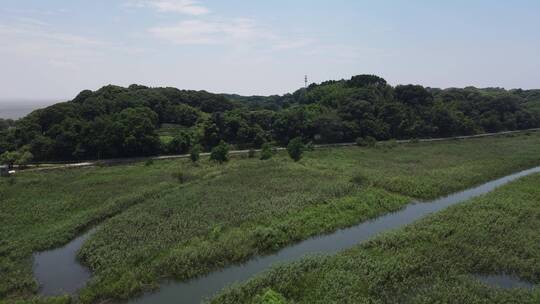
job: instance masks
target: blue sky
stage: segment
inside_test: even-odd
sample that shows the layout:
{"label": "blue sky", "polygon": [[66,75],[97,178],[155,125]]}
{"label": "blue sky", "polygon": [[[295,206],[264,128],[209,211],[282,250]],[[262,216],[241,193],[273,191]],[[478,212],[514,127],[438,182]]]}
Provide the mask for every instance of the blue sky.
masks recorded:
{"label": "blue sky", "polygon": [[0,0],[0,98],[70,99],[83,89],[96,89],[107,84],[128,85],[132,83],[245,94],[280,94],[292,91],[303,85],[304,74],[308,74],[311,82],[347,78],[353,75],[367,73],[380,75],[393,84],[413,83],[436,87],[486,86],[540,88],[540,1],[430,1],[288,0],[217,1],[210,0]]}

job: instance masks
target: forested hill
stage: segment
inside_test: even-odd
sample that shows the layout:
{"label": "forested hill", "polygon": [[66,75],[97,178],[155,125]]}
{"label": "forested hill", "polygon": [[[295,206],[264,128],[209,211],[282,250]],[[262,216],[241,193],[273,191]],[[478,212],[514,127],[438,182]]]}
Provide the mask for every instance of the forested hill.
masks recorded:
{"label": "forested hill", "polygon": [[197,143],[208,149],[223,140],[239,148],[258,147],[265,141],[283,145],[296,136],[317,143],[349,142],[368,135],[380,140],[389,139],[439,137],[532,128],[540,125],[537,109],[540,102],[540,90],[477,89],[472,87],[461,89],[436,89],[413,85],[389,86],[384,79],[371,75],[358,75],[349,80],[333,81],[310,85],[291,94],[267,97],[214,94],[203,91],[188,91],[171,88],[150,88],[138,85],[127,87],[107,86],[95,91],[83,91],[75,99],[35,111],[14,123],[0,122],[0,154],[10,153],[36,160],[63,160],[107,158],[176,153],[184,153]]}

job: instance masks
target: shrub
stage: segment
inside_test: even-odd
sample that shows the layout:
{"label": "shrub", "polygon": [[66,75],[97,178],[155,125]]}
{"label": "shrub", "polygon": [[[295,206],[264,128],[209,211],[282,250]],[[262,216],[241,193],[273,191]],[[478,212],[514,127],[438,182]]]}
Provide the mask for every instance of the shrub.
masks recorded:
{"label": "shrub", "polygon": [[396,148],[398,145],[396,141],[394,140],[388,140],[390,141],[381,142],[376,145],[376,147],[386,151],[389,150]]}
{"label": "shrub", "polygon": [[250,148],[248,152],[248,158],[254,158],[256,155],[256,151],[252,148]]}
{"label": "shrub", "polygon": [[20,153],[16,151],[10,152],[12,151],[7,151],[0,155],[0,164],[4,164],[6,165],[11,169],[15,163],[19,158],[20,157]]}
{"label": "shrub", "polygon": [[376,139],[370,136],[366,136],[366,137],[356,139],[356,144],[361,147],[371,147],[375,146],[377,142]]}
{"label": "shrub", "polygon": [[307,143],[306,148],[307,151],[314,151],[315,149],[315,145],[314,147],[313,141],[312,143],[311,141]]}
{"label": "shrub", "polygon": [[264,143],[262,146],[260,158],[262,160],[266,160],[272,158],[272,157],[274,153],[272,150],[272,147],[270,143]]}
{"label": "shrub", "polygon": [[222,163],[227,162],[229,159],[229,145],[227,144],[222,140],[217,146],[213,148],[211,152],[210,159],[217,162],[221,164]]}
{"label": "shrub", "polygon": [[196,145],[191,149],[190,153],[190,157],[191,161],[195,163],[195,162],[199,161],[200,157],[201,150],[202,150],[200,145]]}
{"label": "shrub", "polygon": [[25,167],[27,165],[32,161],[34,157],[32,153],[24,149],[23,150],[15,151],[11,152],[7,151],[0,155],[0,164],[6,164],[10,169],[14,166],[12,165],[17,165],[21,167]]}
{"label": "shrub", "polygon": [[289,143],[287,147],[287,150],[290,157],[296,162],[297,162],[301,159],[303,154],[305,150],[305,146],[302,141],[303,140],[299,137],[292,139]]}
{"label": "shrub", "polygon": [[149,159],[145,162],[145,166],[149,166],[153,165],[154,161],[153,159]]}
{"label": "shrub", "polygon": [[25,151],[20,154],[18,159],[15,162],[15,164],[22,167],[26,167],[33,159],[33,155],[31,152],[27,151]]}

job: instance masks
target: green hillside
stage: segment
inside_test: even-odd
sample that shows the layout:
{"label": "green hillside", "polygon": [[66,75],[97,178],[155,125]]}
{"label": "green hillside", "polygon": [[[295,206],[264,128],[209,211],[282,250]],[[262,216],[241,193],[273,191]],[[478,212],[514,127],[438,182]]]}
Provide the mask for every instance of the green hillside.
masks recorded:
{"label": "green hillside", "polygon": [[4,163],[17,158],[32,159],[38,161],[57,160],[97,159],[149,155],[186,153],[198,143],[208,151],[222,140],[238,148],[259,147],[268,141],[276,145],[284,145],[297,136],[305,142],[323,143],[352,142],[359,138],[392,139],[441,137],[532,128],[540,125],[539,113],[532,111],[537,108],[537,91],[468,88],[442,90],[413,85],[389,86],[384,79],[371,75],[359,75],[347,80],[329,81],[298,90],[291,94],[267,97],[214,94],[203,91],[189,91],[172,88],[153,88],[137,85],[127,87],[107,86],[94,92],[85,90],[72,100],[35,111],[8,127],[7,123],[0,123],[0,154],[7,152],[13,153],[4,157]]}

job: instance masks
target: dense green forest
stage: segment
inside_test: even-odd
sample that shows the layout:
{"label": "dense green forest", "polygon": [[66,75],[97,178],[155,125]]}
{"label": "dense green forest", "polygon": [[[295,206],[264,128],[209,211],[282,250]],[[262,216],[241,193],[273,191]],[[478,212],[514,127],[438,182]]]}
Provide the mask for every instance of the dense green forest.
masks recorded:
{"label": "dense green forest", "polygon": [[14,126],[15,122],[13,119],[6,119],[0,118],[0,131],[6,130],[7,129],[13,126]]}
{"label": "dense green forest", "polygon": [[0,154],[10,153],[32,158],[37,161],[91,159],[167,154],[187,153],[196,143],[208,150],[222,140],[238,148],[258,147],[267,142],[282,145],[299,136],[307,142],[322,143],[351,142],[359,138],[372,137],[381,140],[394,139],[439,137],[532,128],[540,125],[539,105],[540,90],[477,89],[473,87],[444,89],[427,88],[417,85],[390,86],[384,79],[371,75],[358,75],[349,80],[329,81],[313,85],[282,96],[257,96],[249,97],[165,88],[151,88],[134,84],[127,88],[109,85],[95,91],[84,90],[72,100],[37,110],[17,121],[0,120]]}

